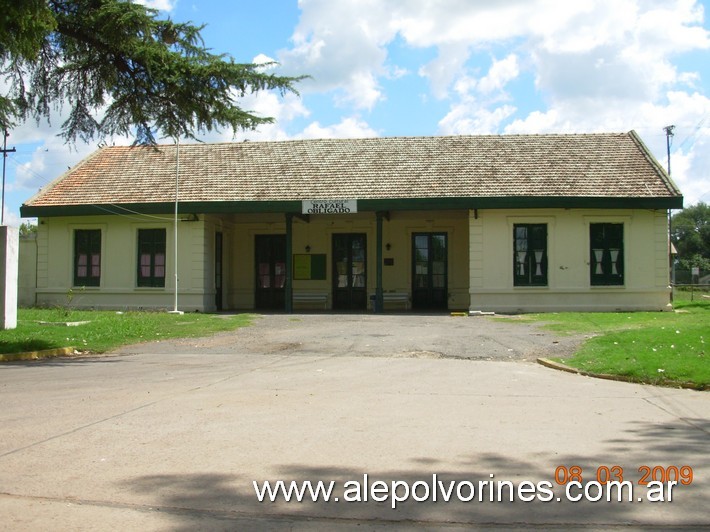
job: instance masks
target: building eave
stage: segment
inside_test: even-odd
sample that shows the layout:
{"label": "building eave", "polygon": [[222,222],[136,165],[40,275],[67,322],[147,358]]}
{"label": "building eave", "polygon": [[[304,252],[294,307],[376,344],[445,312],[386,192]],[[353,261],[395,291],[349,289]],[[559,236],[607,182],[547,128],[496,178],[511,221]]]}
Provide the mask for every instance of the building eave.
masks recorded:
{"label": "building eave", "polygon": [[[505,197],[448,197],[426,198],[387,198],[358,200],[358,212],[377,211],[499,209],[535,209],[550,208],[581,209],[683,209],[683,196],[653,197],[601,197],[553,196],[547,197],[507,196]],[[22,205],[20,211],[22,217],[45,217],[105,215],[166,214],[174,212],[174,202],[162,202],[160,203],[131,203],[96,205],[85,204],[40,206]],[[276,213],[301,213],[301,201],[286,200],[284,201],[229,201],[179,202],[178,207],[179,213],[187,214]]]}

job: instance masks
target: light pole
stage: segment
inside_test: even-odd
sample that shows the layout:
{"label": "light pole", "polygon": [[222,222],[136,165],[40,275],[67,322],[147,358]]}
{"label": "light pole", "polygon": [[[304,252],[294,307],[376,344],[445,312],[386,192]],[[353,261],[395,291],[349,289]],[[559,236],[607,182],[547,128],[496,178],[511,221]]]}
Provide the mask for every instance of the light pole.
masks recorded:
{"label": "light pole", "polygon": [[[675,263],[672,251],[672,209],[668,208],[668,239],[670,271],[671,290],[670,291],[670,302],[672,303],[674,298],[673,295],[673,289],[675,282]],[[669,178],[671,175],[671,152],[670,154],[671,140],[675,128],[674,124],[664,127],[666,135],[667,145],[667,171]]]}
{"label": "light pole", "polygon": [[0,205],[0,226],[4,224],[4,209],[5,191],[5,187],[6,163],[7,153],[17,151],[14,147],[8,151],[7,146],[7,138],[9,135],[7,128],[3,128],[4,139],[2,152],[3,154],[2,184],[2,197]]}
{"label": "light pole", "polygon": [[667,147],[667,167],[668,175],[671,176],[671,162],[670,155],[671,139],[674,134],[673,132],[675,128],[674,124],[669,126],[663,127],[666,133]]}

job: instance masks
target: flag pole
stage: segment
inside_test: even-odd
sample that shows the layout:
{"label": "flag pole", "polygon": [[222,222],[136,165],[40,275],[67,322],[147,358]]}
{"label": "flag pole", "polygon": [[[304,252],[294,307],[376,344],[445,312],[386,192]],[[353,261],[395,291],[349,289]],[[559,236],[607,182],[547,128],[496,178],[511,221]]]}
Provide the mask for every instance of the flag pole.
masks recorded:
{"label": "flag pole", "polygon": [[179,137],[176,137],[176,160],[175,183],[174,225],[174,306],[173,311],[169,311],[170,314],[183,314],[183,312],[178,310],[178,211],[179,189]]}

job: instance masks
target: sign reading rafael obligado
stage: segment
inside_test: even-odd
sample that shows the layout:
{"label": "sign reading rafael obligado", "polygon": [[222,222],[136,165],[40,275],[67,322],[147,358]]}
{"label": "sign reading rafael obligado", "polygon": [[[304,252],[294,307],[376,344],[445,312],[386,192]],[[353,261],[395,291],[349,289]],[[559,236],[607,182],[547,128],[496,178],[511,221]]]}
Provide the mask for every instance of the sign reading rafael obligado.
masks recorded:
{"label": "sign reading rafael obligado", "polygon": [[340,214],[357,213],[357,200],[349,199],[351,200],[302,200],[302,214]]}

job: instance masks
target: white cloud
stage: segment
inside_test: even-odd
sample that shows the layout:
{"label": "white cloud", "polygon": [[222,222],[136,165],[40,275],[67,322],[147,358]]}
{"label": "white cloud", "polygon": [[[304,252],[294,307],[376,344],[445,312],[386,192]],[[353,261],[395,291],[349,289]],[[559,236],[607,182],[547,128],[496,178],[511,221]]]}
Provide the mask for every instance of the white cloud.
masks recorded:
{"label": "white cloud", "polygon": [[439,129],[441,134],[448,135],[471,134],[493,134],[499,131],[502,123],[516,111],[515,107],[508,105],[504,105],[490,110],[482,106],[478,106],[472,105],[469,101],[465,103],[454,105],[451,110],[439,123]]}
{"label": "white cloud", "polygon": [[135,0],[136,3],[144,5],[149,8],[167,12],[173,11],[177,4],[177,0]]}
{"label": "white cloud", "polygon": [[673,179],[684,194],[686,206],[703,199],[707,201],[710,191],[710,129],[703,125],[710,125],[710,98],[700,93],[689,94],[681,91],[673,91],[666,94],[664,101],[658,103],[646,101],[634,102],[623,100],[608,101],[595,99],[561,101],[552,106],[549,110],[533,112],[523,119],[517,119],[503,129],[505,133],[586,132],[615,131],[621,132],[635,129],[663,167],[666,168],[666,140],[663,128],[668,125],[676,125],[674,141],[671,153],[671,167]]}
{"label": "white cloud", "polygon": [[317,122],[312,123],[304,129],[302,133],[296,136],[298,138],[310,139],[317,138],[369,138],[379,136],[377,132],[368,125],[367,123],[356,117],[343,118],[342,122],[329,126],[322,126]]}
{"label": "white cloud", "polygon": [[496,90],[500,90],[504,88],[506,84],[518,77],[519,71],[518,59],[515,54],[511,54],[499,61],[494,61],[487,75],[480,80],[478,84],[479,91],[485,94],[490,93]]}
{"label": "white cloud", "polygon": [[419,69],[419,75],[428,78],[430,83],[433,94],[436,98],[442,99],[448,96],[448,89],[453,82],[464,72],[464,66],[469,57],[469,48],[468,44],[457,43],[453,44],[446,44],[439,47],[439,54],[437,58]]}
{"label": "white cloud", "polygon": [[[242,108],[276,118],[276,123],[236,135],[237,140],[270,140],[340,136],[376,136],[384,133],[368,126],[379,107],[400,97],[386,92],[392,85],[403,91],[415,85],[421,105],[445,110],[431,119],[431,134],[576,132],[637,130],[660,160],[664,159],[665,143],[662,127],[677,124],[674,176],[689,202],[707,193],[710,144],[707,127],[699,129],[683,147],[680,142],[710,111],[707,59],[710,40],[702,4],[695,0],[504,0],[493,2],[462,0],[300,0],[301,16],[292,34],[290,46],[276,53],[260,54],[253,61],[264,62],[275,56],[282,74],[313,76],[297,86],[307,99],[262,92],[239,101]],[[68,158],[34,155],[31,168],[35,172],[58,176]],[[14,142],[41,140],[57,129],[27,123],[12,132]],[[145,0],[146,4],[172,11],[176,0]],[[231,131],[204,136],[206,140],[233,140]],[[687,52],[703,54],[695,63],[678,60]],[[30,170],[21,183],[33,183]],[[308,106],[317,97],[328,101]],[[428,92],[422,91],[421,80],[427,85]],[[60,148],[49,142],[50,151]]]}
{"label": "white cloud", "polygon": [[675,71],[667,59],[675,53],[710,47],[708,32],[701,25],[704,11],[692,0],[640,3],[635,0],[600,0],[593,2],[570,2],[566,0],[514,0],[484,3],[461,0],[412,0],[408,2],[363,0],[303,0],[300,4],[303,14],[293,37],[294,47],[281,52],[280,59],[291,71],[311,73],[315,78],[309,89],[325,92],[340,88],[354,107],[371,109],[383,96],[377,78],[386,74],[384,66],[388,45],[399,35],[407,45],[420,48],[436,47],[439,57],[420,68],[420,75],[428,77],[435,97],[445,98],[447,89],[466,73],[465,65],[477,50],[507,44],[518,46],[538,62],[540,89],[551,90],[568,69],[577,65],[576,83],[599,86],[599,79],[609,80],[625,74],[610,90],[624,88],[623,81],[634,81],[632,88],[647,93],[657,92],[657,85],[675,81],[682,73]]}
{"label": "white cloud", "polygon": [[19,216],[13,212],[9,210],[7,205],[5,205],[3,223],[4,225],[14,227],[19,227],[22,222]]}
{"label": "white cloud", "polygon": [[[253,64],[264,65],[275,62],[276,60],[262,53],[254,57],[252,61]],[[267,70],[274,67],[276,65],[270,65],[272,66],[263,68]]]}
{"label": "white cloud", "polygon": [[343,94],[339,99],[357,108],[369,109],[383,97],[377,78],[388,74],[384,64],[387,55],[384,46],[395,36],[395,32],[381,21],[387,20],[386,4],[375,0],[333,2],[329,0],[301,0],[302,16],[292,38],[294,45],[291,49],[280,51],[279,61],[287,72],[311,75],[312,79],[302,83],[303,91],[328,91],[339,89]]}

